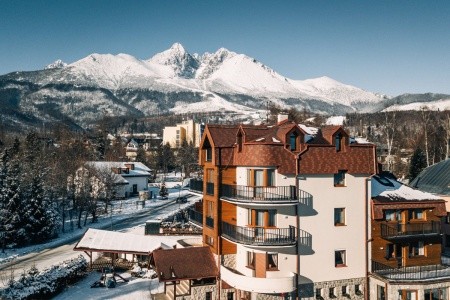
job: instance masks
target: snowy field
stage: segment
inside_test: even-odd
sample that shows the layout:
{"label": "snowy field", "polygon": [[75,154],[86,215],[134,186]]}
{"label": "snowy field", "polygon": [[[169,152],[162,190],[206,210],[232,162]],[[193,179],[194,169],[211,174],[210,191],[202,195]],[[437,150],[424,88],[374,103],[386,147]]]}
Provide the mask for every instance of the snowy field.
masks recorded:
{"label": "snowy field", "polygon": [[[78,242],[88,228],[95,228],[109,230],[114,230],[144,235],[145,221],[151,219],[166,219],[176,214],[179,210],[187,207],[202,198],[198,195],[190,196],[187,203],[179,204],[174,201],[177,197],[189,194],[187,190],[181,189],[182,183],[173,178],[167,178],[166,187],[168,187],[169,195],[167,200],[157,199],[147,200],[144,208],[137,206],[136,201],[138,197],[115,201],[112,214],[100,217],[97,223],[88,223],[86,227],[68,232],[47,243],[16,249],[7,249],[6,253],[0,255],[0,272],[3,276],[12,268],[16,269],[15,277],[18,277],[23,270],[28,269],[32,266],[21,264],[21,260],[28,261],[28,257],[36,258],[35,264],[39,271],[68,259],[85,253],[72,250],[76,242]],[[157,290],[157,283],[147,278],[132,278],[128,283],[120,282],[117,287],[112,289],[102,288],[90,288],[91,284],[100,278],[100,273],[92,272],[84,279],[78,283],[66,289],[62,294],[58,295],[57,299],[149,299],[151,289]],[[156,185],[149,189],[158,192]],[[182,239],[182,236],[173,236],[175,240]],[[130,277],[129,272],[123,275]],[[6,283],[0,282],[0,287]],[[39,259],[40,255],[44,258]]]}

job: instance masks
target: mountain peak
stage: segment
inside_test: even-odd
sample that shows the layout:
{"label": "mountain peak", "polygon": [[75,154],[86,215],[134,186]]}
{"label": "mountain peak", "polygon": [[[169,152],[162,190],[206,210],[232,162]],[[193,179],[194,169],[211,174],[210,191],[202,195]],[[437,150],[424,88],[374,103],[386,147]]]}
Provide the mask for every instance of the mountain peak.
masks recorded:
{"label": "mountain peak", "polygon": [[44,69],[56,69],[63,68],[67,66],[67,63],[64,62],[60,59],[59,59],[54,62],[46,66]]}
{"label": "mountain peak", "polygon": [[162,52],[158,53],[148,60],[150,62],[162,65],[166,65],[172,67],[176,75],[187,78],[192,78],[199,65],[199,63],[197,59],[186,51],[184,47],[179,43],[174,43],[170,48]]}

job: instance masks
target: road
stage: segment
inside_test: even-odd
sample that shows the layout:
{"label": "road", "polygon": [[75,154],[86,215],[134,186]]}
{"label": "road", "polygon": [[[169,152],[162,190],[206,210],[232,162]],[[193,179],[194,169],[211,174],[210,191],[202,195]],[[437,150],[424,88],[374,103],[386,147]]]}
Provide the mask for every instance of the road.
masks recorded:
{"label": "road", "polygon": [[[13,260],[13,261],[0,265],[0,286],[7,284],[5,279],[10,277],[11,272],[14,272],[14,277],[17,278],[25,270],[27,270],[34,265],[40,270],[68,259],[76,257],[81,254],[85,255],[83,252],[73,251],[73,249],[81,237],[79,236],[75,236],[72,238],[63,240],[60,244],[38,252],[33,252]],[[113,230],[118,231],[135,227],[144,223],[148,220],[153,219],[168,211],[174,211],[180,208],[179,204],[175,203],[175,200],[166,200],[164,203],[149,210],[147,209],[134,213],[123,219],[115,220],[113,215]],[[109,230],[111,229],[111,223],[106,221],[101,228]]]}

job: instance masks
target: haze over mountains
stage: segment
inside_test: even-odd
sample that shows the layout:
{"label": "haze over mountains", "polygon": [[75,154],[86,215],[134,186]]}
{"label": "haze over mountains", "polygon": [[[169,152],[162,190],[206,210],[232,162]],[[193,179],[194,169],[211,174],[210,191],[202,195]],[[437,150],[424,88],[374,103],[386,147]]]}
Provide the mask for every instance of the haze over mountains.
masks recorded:
{"label": "haze over mountains", "polygon": [[294,107],[300,110],[304,109],[321,114],[340,115],[351,112],[376,112],[396,104],[396,109],[401,109],[401,105],[417,102],[437,101],[437,105],[448,105],[449,95],[432,94],[418,95],[409,95],[393,98],[363,90],[359,88],[341,83],[329,77],[325,77],[303,80],[294,80],[285,77],[253,58],[221,48],[214,53],[191,54],[186,51],[181,44],[175,43],[172,47],[146,60],[141,60],[126,54],[92,54],[68,65],[59,60],[49,65],[43,70],[27,72],[15,72],[0,76],[0,103],[4,108],[1,113],[3,120],[17,124],[50,122],[61,120],[84,127],[101,116],[142,116],[165,112],[181,113],[215,111],[254,115],[266,108],[269,101],[284,108]]}

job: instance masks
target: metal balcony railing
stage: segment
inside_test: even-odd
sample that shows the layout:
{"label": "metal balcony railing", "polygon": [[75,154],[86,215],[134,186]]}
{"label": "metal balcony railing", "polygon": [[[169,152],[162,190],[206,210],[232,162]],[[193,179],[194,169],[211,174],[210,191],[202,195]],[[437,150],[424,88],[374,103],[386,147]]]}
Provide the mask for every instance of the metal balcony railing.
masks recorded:
{"label": "metal balcony railing", "polygon": [[427,280],[447,278],[450,279],[450,267],[442,265],[411,266],[395,268],[388,266],[376,261],[372,261],[372,272],[391,281],[414,281]]}
{"label": "metal balcony railing", "polygon": [[422,238],[425,236],[433,236],[441,234],[441,223],[437,221],[430,221],[432,222],[420,223],[413,223],[403,224],[399,223],[395,224],[381,224],[381,236],[386,239],[402,238],[409,237],[415,237]]}
{"label": "metal balcony railing", "polygon": [[271,187],[255,186],[227,185],[221,185],[221,194],[222,198],[244,202],[298,202],[301,200],[305,202],[312,198],[311,194],[301,190],[297,190],[296,186],[275,186]]}
{"label": "metal balcony railing", "polygon": [[189,221],[199,226],[203,226],[203,215],[202,213],[192,209],[190,209],[189,212]]}
{"label": "metal balcony railing", "polygon": [[190,190],[194,192],[203,193],[203,180],[194,179],[190,179],[189,188]]}
{"label": "metal balcony railing", "polygon": [[250,227],[245,227],[233,225],[226,222],[222,222],[222,236],[234,242],[248,245],[265,246],[271,246],[294,245],[297,241],[296,228],[292,226],[288,228],[272,228]]}

